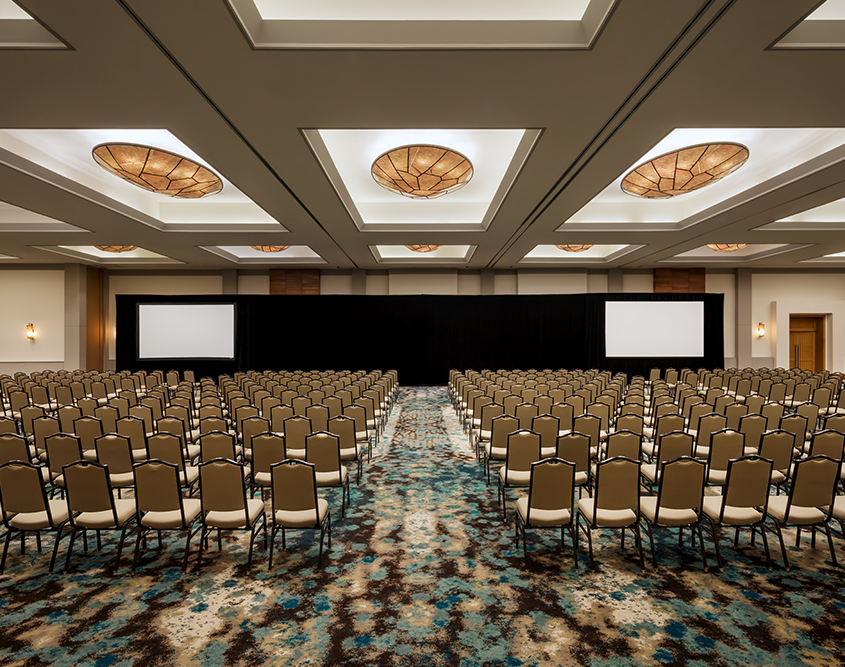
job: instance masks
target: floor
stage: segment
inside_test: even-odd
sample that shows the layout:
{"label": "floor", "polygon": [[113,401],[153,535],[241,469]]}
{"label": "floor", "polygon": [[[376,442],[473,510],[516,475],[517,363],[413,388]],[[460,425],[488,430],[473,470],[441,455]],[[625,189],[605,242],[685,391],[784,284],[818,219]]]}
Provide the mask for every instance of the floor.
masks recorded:
{"label": "floor", "polygon": [[[640,566],[629,539],[623,551],[615,535],[595,539],[596,565],[590,568],[583,548],[577,572],[568,549],[559,553],[555,535],[535,533],[530,539],[531,566],[526,568],[513,540],[513,491],[508,523],[503,525],[494,486],[487,487],[443,388],[402,388],[391,418],[359,486],[352,482],[352,505],[342,519],[339,494],[329,491],[335,538],[321,571],[316,566],[317,550],[311,534],[294,537],[268,572],[266,552],[258,548],[252,569],[246,567],[246,543],[241,535],[226,538],[222,552],[213,549],[198,572],[193,553],[188,574],[180,571],[181,539],[166,540],[163,554],[151,548],[133,575],[126,554],[117,573],[111,571],[116,539],[107,536],[102,552],[75,550],[70,572],[47,573],[48,552],[10,550],[6,573],[0,577],[0,664],[7,665],[503,665],[842,665],[845,660],[845,600],[842,570],[831,563],[824,538],[814,550],[806,539],[799,550],[790,546],[791,572],[778,565],[767,569],[762,549],[743,538],[737,551],[724,541],[725,568],[716,570],[713,545],[706,542],[711,571],[703,571],[698,549],[678,549],[674,535],[658,539],[659,568]],[[837,542],[837,554],[845,561],[842,542]]]}

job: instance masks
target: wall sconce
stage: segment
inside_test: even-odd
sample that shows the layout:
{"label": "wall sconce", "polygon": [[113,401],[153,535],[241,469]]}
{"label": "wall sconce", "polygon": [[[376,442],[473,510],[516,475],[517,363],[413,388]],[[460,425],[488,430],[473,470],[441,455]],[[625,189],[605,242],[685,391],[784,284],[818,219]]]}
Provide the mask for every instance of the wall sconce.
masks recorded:
{"label": "wall sconce", "polygon": [[765,327],[764,323],[760,322],[757,327],[757,333],[758,337],[764,337],[765,335]]}
{"label": "wall sconce", "polygon": [[32,323],[30,323],[26,325],[26,336],[28,340],[34,341],[35,337],[35,333],[34,326]]}

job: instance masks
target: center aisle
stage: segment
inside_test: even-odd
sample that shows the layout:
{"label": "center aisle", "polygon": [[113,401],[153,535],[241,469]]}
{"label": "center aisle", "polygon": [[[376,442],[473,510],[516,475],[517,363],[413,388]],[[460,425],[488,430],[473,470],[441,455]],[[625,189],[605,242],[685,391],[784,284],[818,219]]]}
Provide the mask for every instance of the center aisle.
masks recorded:
{"label": "center aisle", "polygon": [[322,490],[331,507],[334,540],[319,571],[313,531],[289,531],[286,551],[278,537],[273,569],[267,571],[267,553],[257,547],[252,568],[246,567],[247,536],[237,532],[225,536],[222,553],[213,546],[197,571],[195,540],[188,574],[180,570],[183,536],[166,534],[164,554],[150,548],[133,575],[125,555],[117,575],[111,569],[116,540],[106,536],[102,552],[81,553],[72,572],[47,574],[44,556],[31,547],[22,558],[16,550],[0,580],[0,664],[286,665],[401,666],[478,665],[684,665],[843,664],[840,600],[845,596],[840,570],[826,563],[827,547],[792,550],[793,570],[765,569],[760,548],[723,540],[727,566],[721,571],[702,571],[697,548],[678,551],[676,533],[658,538],[660,567],[640,568],[629,538],[623,551],[615,533],[595,536],[596,566],[588,570],[584,549],[576,572],[568,549],[558,552],[558,531],[533,531],[529,538],[531,565],[527,569],[513,541],[514,490],[509,492],[508,521],[503,524],[494,484],[488,487],[443,388],[400,388],[391,417],[358,486],[351,473],[351,506],[341,518],[339,490]]}

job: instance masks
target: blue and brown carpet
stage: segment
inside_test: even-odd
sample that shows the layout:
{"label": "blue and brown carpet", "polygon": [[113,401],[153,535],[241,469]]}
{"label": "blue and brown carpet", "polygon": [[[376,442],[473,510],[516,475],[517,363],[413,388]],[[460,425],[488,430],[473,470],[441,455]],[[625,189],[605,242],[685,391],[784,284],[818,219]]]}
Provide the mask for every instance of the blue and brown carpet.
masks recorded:
{"label": "blue and brown carpet", "polygon": [[404,388],[359,487],[352,483],[352,505],[341,519],[339,494],[328,490],[334,525],[333,544],[320,571],[313,533],[297,533],[276,555],[272,571],[267,570],[267,553],[258,548],[252,569],[246,568],[246,538],[238,533],[225,538],[222,552],[213,547],[200,570],[195,567],[196,541],[187,575],[180,570],[181,537],[165,538],[163,553],[151,547],[134,575],[130,571],[131,548],[116,575],[112,568],[116,538],[106,537],[102,551],[75,549],[70,571],[48,575],[49,547],[38,555],[31,540],[24,556],[14,544],[0,586],[0,664],[7,665],[589,665],[842,665],[845,661],[845,592],[842,570],[832,564],[823,537],[814,550],[806,539],[794,549],[794,533],[788,532],[793,570],[783,570],[776,544],[772,543],[775,567],[768,569],[762,549],[743,536],[737,549],[727,537],[722,541],[726,567],[716,569],[712,542],[706,544],[712,570],[704,572],[697,548],[678,549],[675,533],[657,537],[659,567],[641,568],[629,538],[623,551],[615,533],[594,539],[596,565],[590,569],[584,549],[576,572],[569,549],[559,552],[558,534],[535,531],[529,538],[531,562],[527,569],[513,539],[513,491],[509,491],[509,523],[503,524],[494,486],[486,487],[473,453],[442,388]]}

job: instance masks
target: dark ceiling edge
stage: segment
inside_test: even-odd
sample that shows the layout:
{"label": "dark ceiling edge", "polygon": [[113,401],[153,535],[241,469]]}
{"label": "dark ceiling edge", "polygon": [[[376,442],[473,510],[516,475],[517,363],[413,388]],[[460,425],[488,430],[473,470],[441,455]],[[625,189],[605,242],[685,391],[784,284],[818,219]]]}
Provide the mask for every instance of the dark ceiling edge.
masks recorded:
{"label": "dark ceiling edge", "polygon": [[[554,184],[488,264],[486,268],[492,268],[528,229],[556,200],[570,182],[580,174],[590,161],[615,135],[628,120],[712,27],[737,0],[730,0],[700,32],[666,70],[648,89],[644,90],[647,81],[664,62],[672,51],[687,34],[691,28],[716,0],[708,0],[687,23],[682,30],[643,76],[639,82],[600,129],[593,136],[569,167]],[[635,98],[639,92],[642,96],[631,109],[623,115],[624,107]],[[615,126],[604,139],[599,142],[601,136],[615,121]]]}
{"label": "dark ceiling edge", "polygon": [[128,4],[128,0],[116,0],[124,10],[148,36],[161,52],[193,87],[245,145],[282,186],[294,200],[326,235],[338,249],[357,269],[357,264],[335,240],[318,219],[288,185],[278,173],[224,112],[214,102],[211,98],[174,56],[155,35]]}

